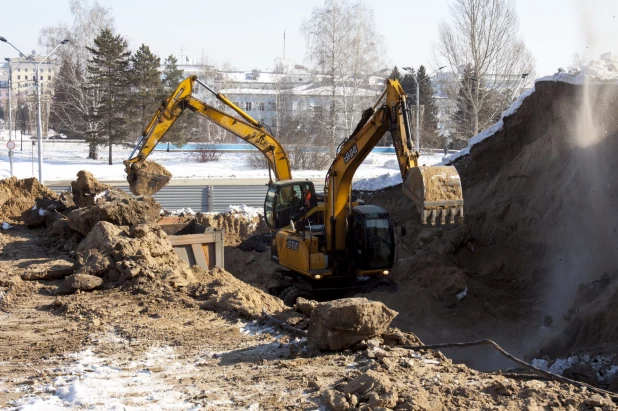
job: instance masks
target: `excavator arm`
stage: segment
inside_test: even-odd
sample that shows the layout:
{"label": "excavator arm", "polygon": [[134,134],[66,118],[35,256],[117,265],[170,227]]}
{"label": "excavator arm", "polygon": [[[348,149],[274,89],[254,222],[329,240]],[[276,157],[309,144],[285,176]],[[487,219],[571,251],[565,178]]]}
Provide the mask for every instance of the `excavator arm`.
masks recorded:
{"label": "excavator arm", "polygon": [[[223,128],[254,146],[267,158],[269,169],[273,171],[276,180],[291,180],[291,170],[287,154],[279,142],[262,123],[258,122],[230,101],[223,94],[215,92],[198,80],[196,76],[191,76],[181,82],[177,88],[162,104],[143,131],[142,136],[129,158],[124,162],[132,192],[135,187],[148,187],[147,193],[139,192],[135,194],[153,194],[160,190],[169,180],[169,176],[152,174],[143,169],[143,163],[179,117],[187,109],[199,113]],[[198,99],[193,96],[193,86],[196,81],[215,95],[217,99],[240,115],[241,119],[221,111]]]}
{"label": "excavator arm", "polygon": [[437,166],[427,167],[418,167],[419,154],[414,149],[408,122],[406,94],[397,80],[388,80],[386,89],[380,97],[375,106],[364,113],[363,118],[352,135],[342,143],[327,175],[326,181],[325,218],[327,243],[330,252],[346,252],[346,216],[350,214],[346,207],[352,208],[351,193],[353,176],[358,168],[386,132],[391,132],[403,181],[403,191],[415,204],[421,215],[422,222],[435,224],[437,217],[443,225],[446,221],[446,217],[450,215],[450,222],[454,222],[455,216],[459,216],[460,223],[463,218],[463,198],[459,175],[454,167]]}

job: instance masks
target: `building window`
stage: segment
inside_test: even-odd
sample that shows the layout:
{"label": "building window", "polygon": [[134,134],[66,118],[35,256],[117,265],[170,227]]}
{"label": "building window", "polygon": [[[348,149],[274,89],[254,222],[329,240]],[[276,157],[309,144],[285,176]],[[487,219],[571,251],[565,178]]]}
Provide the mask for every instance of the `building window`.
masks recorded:
{"label": "building window", "polygon": [[261,102],[257,104],[257,110],[260,111],[264,111],[265,107],[264,103],[262,102]]}
{"label": "building window", "polygon": [[25,68],[25,72],[28,72],[28,68]]}
{"label": "building window", "polygon": [[51,72],[51,68],[48,68],[48,72]]}
{"label": "building window", "polygon": [[252,108],[252,103],[250,102],[245,102],[245,109],[246,111],[250,111]]}
{"label": "building window", "polygon": [[19,76],[18,74],[17,79],[20,80],[20,75]]}
{"label": "building window", "polygon": [[28,80],[28,76],[26,74],[25,79],[26,80]]}
{"label": "building window", "polygon": [[51,76],[48,76],[48,80],[51,81]]}
{"label": "building window", "polygon": [[21,70],[21,68],[18,68],[17,71],[20,72]]}
{"label": "building window", "polygon": [[43,80],[43,76],[40,76],[40,80]]}

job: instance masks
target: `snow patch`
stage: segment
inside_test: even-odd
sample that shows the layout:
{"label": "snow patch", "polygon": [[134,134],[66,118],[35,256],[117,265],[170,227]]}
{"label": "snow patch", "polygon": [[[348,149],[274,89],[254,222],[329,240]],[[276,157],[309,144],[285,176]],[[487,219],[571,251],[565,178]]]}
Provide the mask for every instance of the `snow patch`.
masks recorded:
{"label": "snow patch", "polygon": [[3,230],[8,230],[13,228],[13,226],[12,226],[7,222],[3,222],[1,226]]}
{"label": "snow patch", "polygon": [[388,187],[397,185],[402,183],[402,178],[400,173],[384,174],[376,177],[364,179],[359,180],[353,183],[352,189],[358,191],[376,191]]}
{"label": "snow patch", "polygon": [[240,205],[229,205],[225,212],[225,213],[236,214],[241,214],[248,218],[254,218],[259,216],[262,214],[262,210],[260,208],[248,206],[244,204]]}

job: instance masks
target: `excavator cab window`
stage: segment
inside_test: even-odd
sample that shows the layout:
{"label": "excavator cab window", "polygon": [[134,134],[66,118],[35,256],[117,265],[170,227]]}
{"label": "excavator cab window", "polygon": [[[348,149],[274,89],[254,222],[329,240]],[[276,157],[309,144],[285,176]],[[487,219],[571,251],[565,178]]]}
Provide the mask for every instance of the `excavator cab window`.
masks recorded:
{"label": "excavator cab window", "polygon": [[272,228],[282,228],[288,226],[291,221],[297,221],[305,216],[305,212],[317,205],[317,200],[312,182],[288,182],[283,184],[275,183],[271,184],[267,193],[265,204],[265,219],[268,226]]}
{"label": "excavator cab window", "polygon": [[387,268],[392,266],[394,259],[394,232],[391,219],[386,211],[376,206],[363,205],[354,207],[353,211],[352,236],[351,235],[355,266],[359,269],[374,269]]}

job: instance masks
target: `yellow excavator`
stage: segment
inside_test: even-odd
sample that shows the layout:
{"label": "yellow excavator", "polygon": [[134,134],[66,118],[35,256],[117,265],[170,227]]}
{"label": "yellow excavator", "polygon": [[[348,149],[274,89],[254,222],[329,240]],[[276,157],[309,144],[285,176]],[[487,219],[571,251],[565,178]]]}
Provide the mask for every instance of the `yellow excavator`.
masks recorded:
{"label": "yellow excavator", "polygon": [[[223,128],[254,146],[266,157],[269,165],[269,176],[272,169],[276,180],[290,180],[292,176],[288,156],[279,141],[275,139],[266,125],[254,119],[228,99],[225,95],[216,92],[200,81],[195,74],[182,81],[174,92],[164,101],[143,131],[141,138],[128,159],[124,162],[127,179],[134,194],[153,194],[160,190],[169,180],[170,175],[166,170],[160,174],[153,173],[149,168],[144,167],[145,161],[170,128],[186,109],[199,113]],[[196,82],[215,95],[218,100],[239,114],[241,118],[234,117],[200,100],[193,96],[194,85]]]}
{"label": "yellow excavator", "polygon": [[[393,266],[395,255],[395,231],[389,213],[381,207],[354,202],[351,195],[352,179],[357,169],[386,132],[391,132],[403,181],[403,193],[412,200],[420,214],[422,223],[463,223],[463,198],[460,178],[455,168],[447,166],[418,166],[419,153],[414,150],[410,128],[406,94],[397,80],[387,80],[387,86],[375,105],[364,112],[361,120],[352,135],[342,142],[326,176],[323,224],[313,224],[309,218],[295,224],[292,218],[289,226],[275,231],[272,237],[271,259],[287,270],[272,291],[288,304],[293,304],[298,296],[311,297],[315,291],[351,288],[366,292],[390,284],[385,279]],[[278,222],[302,213],[310,206],[304,199],[315,195],[313,184],[307,181],[281,181],[270,184],[265,203],[265,220],[269,227],[283,226]]]}
{"label": "yellow excavator", "polygon": [[[403,193],[412,200],[420,214],[422,223],[443,224],[463,221],[463,198],[460,178],[454,166],[418,166],[419,153],[415,149],[410,130],[407,97],[398,81],[388,79],[386,87],[374,106],[366,110],[352,135],[342,142],[326,176],[324,194],[316,193],[313,182],[306,180],[293,180],[288,157],[283,147],[264,123],[258,122],[224,96],[191,76],[181,82],[177,89],[164,101],[144,130],[141,138],[125,164],[132,191],[137,194],[154,194],[167,183],[170,175],[159,175],[144,171],[144,165],[148,156],[185,109],[199,113],[257,148],[269,161],[269,177],[274,172],[275,182],[271,176],[264,206],[264,215],[267,226],[273,230],[271,253],[271,259],[284,268],[285,276],[270,290],[292,305],[298,296],[311,296],[312,291],[353,288],[368,291],[384,283],[393,265],[395,253],[394,228],[388,212],[382,208],[354,201],[351,194],[352,180],[357,169],[387,131],[391,133],[403,181]],[[230,115],[209,105],[193,96],[193,88],[195,81],[214,94],[218,100],[236,112],[241,118]],[[146,192],[136,192],[135,187],[146,187]]]}

